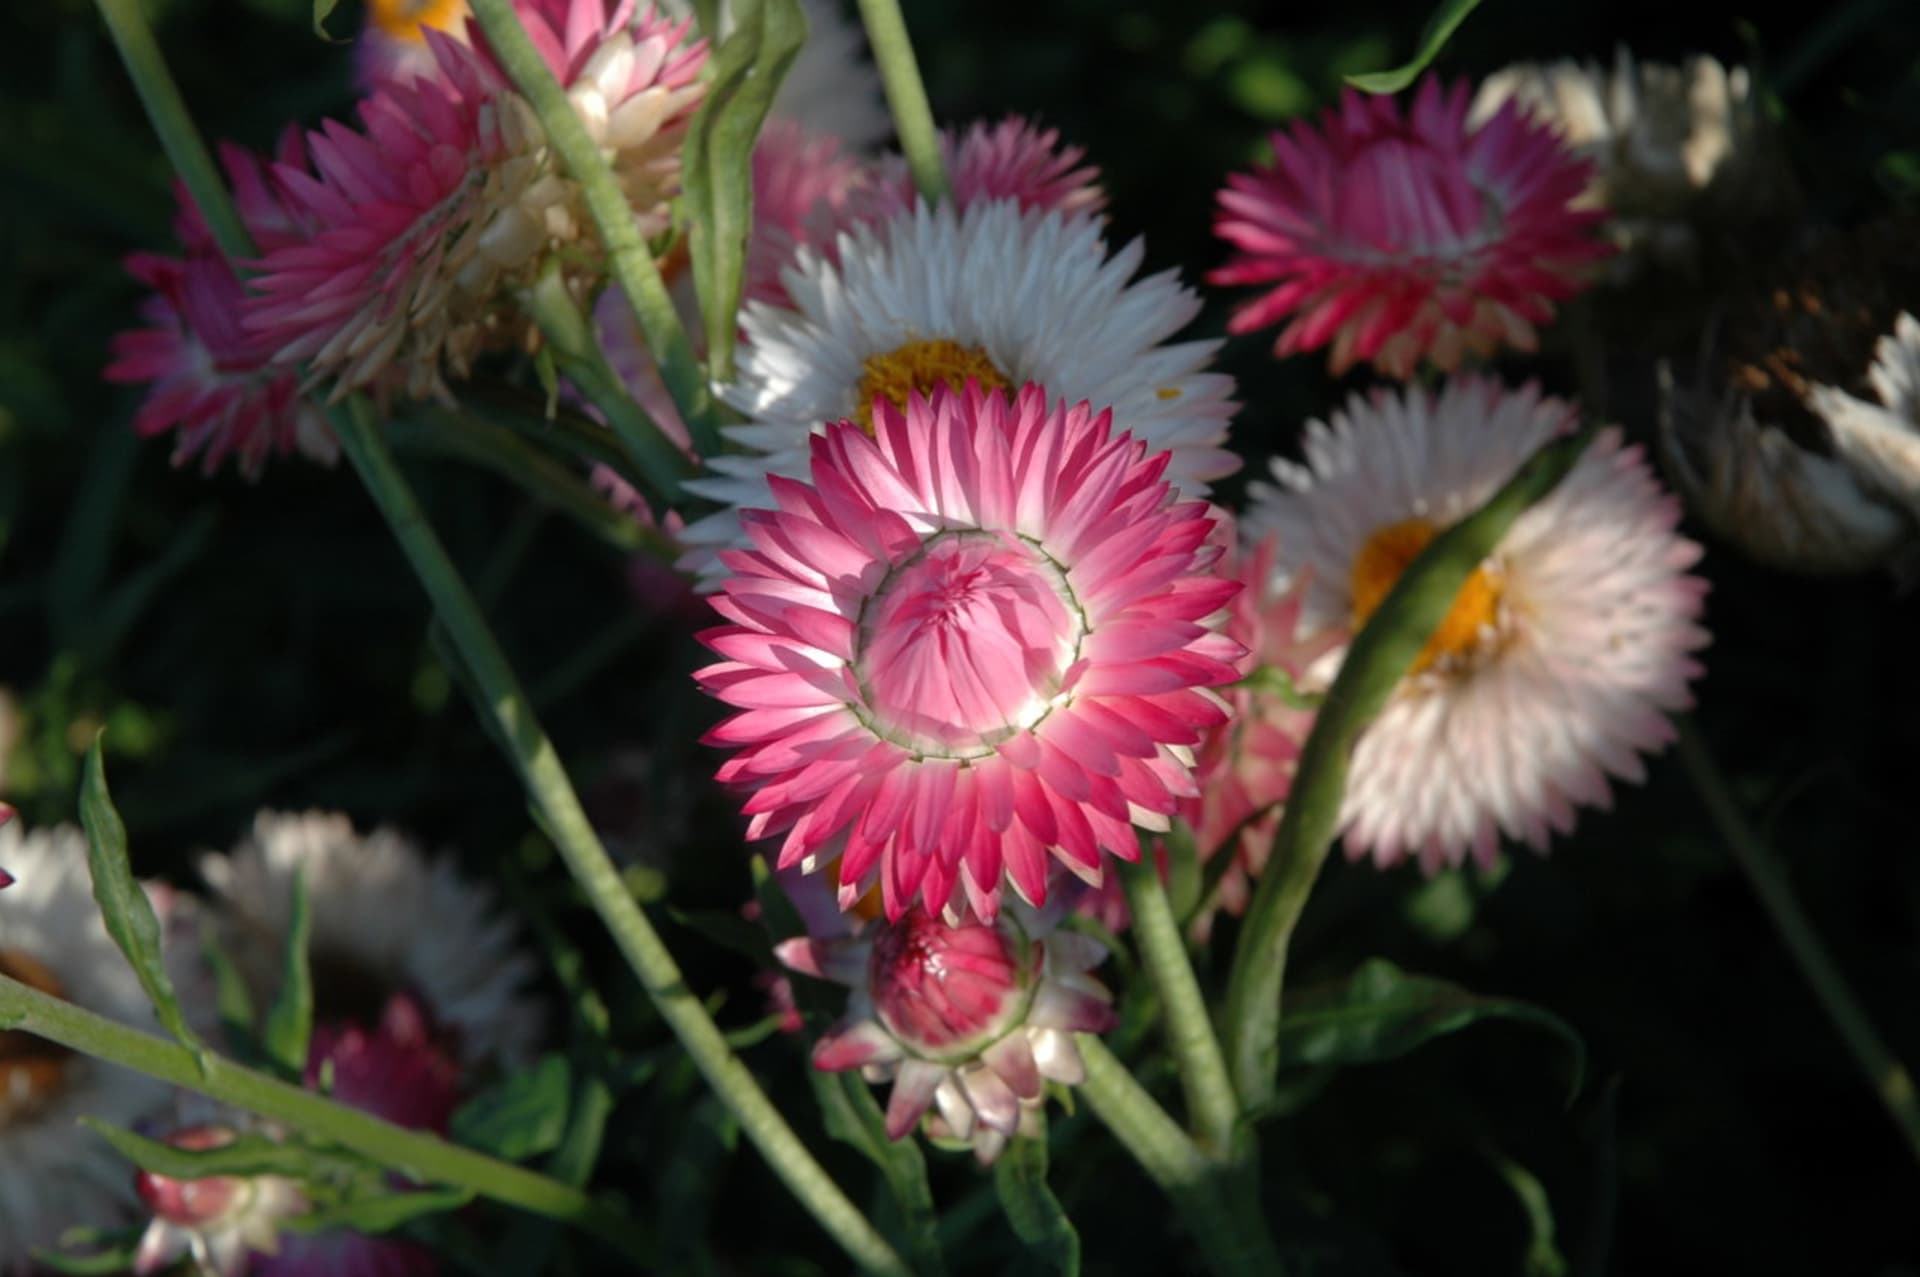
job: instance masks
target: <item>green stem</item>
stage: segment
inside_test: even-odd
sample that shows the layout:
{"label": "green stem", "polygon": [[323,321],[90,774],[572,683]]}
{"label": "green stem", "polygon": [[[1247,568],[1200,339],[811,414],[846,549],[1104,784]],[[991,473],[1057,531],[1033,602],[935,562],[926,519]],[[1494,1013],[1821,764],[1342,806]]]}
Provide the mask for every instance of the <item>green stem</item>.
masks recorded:
{"label": "green stem", "polygon": [[658,265],[639,231],[637,220],[610,166],[585,129],[562,88],[526,34],[511,0],[471,0],[471,8],[501,66],[536,112],[550,144],[573,179],[579,183],[606,250],[611,274],[630,304],[650,352],[659,361],[663,379],[701,455],[714,456],[721,450],[710,392]]}
{"label": "green stem", "polygon": [[1272,1275],[1280,1271],[1279,1261],[1259,1208],[1242,1176],[1208,1158],[1097,1037],[1083,1033],[1075,1038],[1087,1072],[1076,1093],[1174,1203],[1214,1273]]}
{"label": "green stem", "polygon": [[236,265],[255,257],[255,247],[230,198],[213,159],[192,120],[137,0],[97,0],[97,5],[166,155],[206,222],[223,254]]}
{"label": "green stem", "polygon": [[1883,1041],[1801,907],[1779,859],[1748,822],[1708,748],[1691,723],[1680,722],[1679,755],[1714,824],[1751,885],[1781,939],[1846,1045],[1916,1157],[1920,1159],[1920,1102],[1911,1073]]}
{"label": "green stem", "polygon": [[468,590],[396,466],[363,400],[354,399],[332,417],[341,443],[412,565],[481,696],[482,705],[569,869],[690,1058],[788,1188],[860,1266],[875,1273],[906,1274],[906,1265],[817,1162],[728,1045],[717,1025],[686,983],[670,952],[632,897],[589,822],[556,751],[531,710],[530,703]]}
{"label": "green stem", "polygon": [[526,310],[535,319],[561,372],[604,414],[645,483],[657,500],[670,507],[682,500],[681,483],[694,472],[691,462],[634,400],[604,356],[587,321],[570,294],[555,262],[550,263],[523,299]]}
{"label": "green stem", "polygon": [[1239,1115],[1233,1085],[1181,933],[1150,848],[1144,848],[1139,862],[1119,866],[1132,920],[1131,932],[1165,1012],[1167,1039],[1177,1061],[1187,1106],[1200,1146],[1215,1157],[1226,1158],[1232,1150]]}
{"label": "green stem", "polygon": [[949,187],[934,119],[898,0],[857,0],[872,55],[879,70],[898,139],[917,189],[930,205],[948,198]]}
{"label": "green stem", "polygon": [[593,1200],[581,1189],[460,1147],[431,1134],[403,1128],[210,1054],[202,1057],[181,1045],[114,1021],[0,975],[0,1023],[284,1124],[372,1158],[418,1181],[468,1189],[496,1201],[582,1227],[621,1251],[628,1259],[648,1263],[650,1256],[620,1212]]}
{"label": "green stem", "polygon": [[1243,922],[1226,994],[1224,1032],[1227,1059],[1244,1111],[1257,1115],[1272,1099],[1278,1060],[1281,999],[1289,941],[1339,828],[1349,756],[1362,731],[1384,707],[1474,571],[1495,550],[1516,518],[1555,486],[1578,459],[1593,434],[1590,428],[1543,445],[1478,511],[1438,535],[1411,564],[1352,643],[1304,745],[1269,860]]}

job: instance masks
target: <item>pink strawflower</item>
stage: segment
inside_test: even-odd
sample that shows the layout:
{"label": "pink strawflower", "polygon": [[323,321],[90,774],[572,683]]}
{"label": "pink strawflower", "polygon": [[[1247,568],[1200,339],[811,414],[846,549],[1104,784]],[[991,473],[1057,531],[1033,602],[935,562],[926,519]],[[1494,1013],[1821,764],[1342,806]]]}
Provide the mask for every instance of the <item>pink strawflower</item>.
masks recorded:
{"label": "pink strawflower", "polygon": [[[387,84],[360,105],[361,130],[330,121],[309,137],[312,170],[284,165],[277,173],[311,233],[301,241],[264,255],[245,322],[272,344],[280,363],[308,365],[312,382],[333,381],[336,395],[397,380],[412,395],[450,397],[445,375],[466,376],[478,354],[534,341],[511,296],[513,286],[530,281],[550,252],[565,249],[570,284],[584,296],[602,272],[598,243],[577,185],[561,171],[529,106],[514,92],[482,43],[470,48],[431,30],[425,35],[439,66],[434,76]],[[678,190],[680,142],[703,92],[698,77],[706,56],[705,42],[684,43],[691,24],[601,0],[521,0],[521,21],[610,162],[636,216],[650,234],[668,224],[667,202]]]}
{"label": "pink strawflower", "polygon": [[1215,232],[1242,252],[1209,276],[1217,284],[1278,285],[1234,313],[1229,327],[1241,334],[1286,320],[1274,350],[1281,357],[1331,344],[1330,365],[1336,374],[1368,361],[1390,376],[1406,380],[1422,358],[1449,371],[1468,353],[1485,358],[1503,344],[1530,351],[1536,346],[1535,326],[1552,318],[1553,304],[1586,286],[1588,266],[1613,250],[1592,232],[1606,217],[1604,210],[1575,207],[1592,176],[1592,165],[1566,151],[1553,131],[1509,102],[1476,127],[1466,125],[1472,89],[1464,82],[1447,91],[1431,74],[1423,81],[1406,116],[1394,99],[1346,89],[1338,108],[1324,112],[1318,130],[1304,120],[1273,136],[1274,163],[1231,177],[1219,196]]}
{"label": "pink strawflower", "polygon": [[[938,140],[955,208],[963,210],[976,203],[1005,199],[1018,200],[1022,211],[1059,211],[1065,214],[1101,212],[1106,204],[1106,193],[1099,183],[1100,169],[1084,162],[1085,148],[1063,144],[1057,129],[1042,128],[1015,114],[996,122],[976,121],[960,133],[944,128]],[[881,221],[911,206],[917,195],[905,159],[896,153],[877,161],[871,187],[855,203],[859,221]]]}
{"label": "pink strawflower", "polygon": [[719,777],[752,788],[750,838],[786,833],[778,864],[812,868],[837,856],[842,908],[878,881],[888,917],[899,919],[918,898],[934,913],[947,908],[957,884],[983,919],[996,916],[1003,873],[1027,902],[1044,901],[1050,856],[1094,883],[1103,875],[1102,849],[1131,861],[1139,855],[1132,824],[1164,829],[1181,799],[1194,795],[1189,747],[1225,713],[1210,687],[1232,681],[1240,647],[1204,625],[1238,587],[1212,575],[1214,517],[1202,502],[1178,502],[1163,476],[1170,458],[1111,428],[1110,413],[1047,406],[1047,391],[1030,383],[1012,399],[970,383],[964,391],[910,396],[905,413],[876,400],[873,437],[849,420],[811,437],[811,486],[775,474],[769,481],[779,509],[745,512],[750,549],[721,552],[732,574],[713,603],[733,623],[701,636],[724,660],[695,675],[710,693],[742,710],[709,733],[709,741],[739,748]]}
{"label": "pink strawflower", "polygon": [[[1224,632],[1248,649],[1239,666],[1242,678],[1226,693],[1232,716],[1208,732],[1197,754],[1196,777],[1201,793],[1183,804],[1179,815],[1189,823],[1201,861],[1228,854],[1234,861],[1219,880],[1218,905],[1236,916],[1244,912],[1253,882],[1263,870],[1302,747],[1313,726],[1315,713],[1294,690],[1303,686],[1314,663],[1348,639],[1343,625],[1303,625],[1305,575],[1286,583],[1275,576],[1276,540],[1271,535],[1222,563],[1221,574],[1243,584],[1232,605]],[[1211,928],[1211,910],[1197,921],[1202,937]]]}
{"label": "pink strawflower", "polygon": [[[142,1170],[135,1174],[135,1190],[152,1217],[136,1248],[132,1270],[141,1277],[170,1268],[188,1257],[198,1273],[234,1277],[248,1272],[251,1255],[271,1255],[279,1248],[282,1220],[307,1210],[308,1204],[297,1183],[281,1176],[217,1176],[180,1180]],[[235,1141],[235,1131],[220,1125],[186,1127],[168,1136],[165,1142],[181,1149],[198,1151],[222,1147]]]}
{"label": "pink strawflower", "polygon": [[[241,311],[246,292],[184,187],[177,187],[175,230],[185,253],[180,258],[138,253],[125,260],[128,271],[152,292],[139,313],[148,326],[115,335],[112,361],[102,374],[110,381],[151,385],[133,423],[143,437],[177,431],[172,461],[179,466],[200,455],[203,473],[212,474],[229,455],[248,478],[257,478],[269,456],[299,453],[331,465],[338,449],[322,412],[301,399],[296,374],[272,363],[273,344],[242,327]],[[222,145],[220,152],[243,224],[263,252],[297,242],[302,232],[261,158],[237,146]],[[283,164],[301,164],[305,152],[298,132],[290,129],[282,138],[276,157]]]}
{"label": "pink strawflower", "polygon": [[953,925],[919,907],[895,920],[870,922],[851,938],[827,941],[800,937],[777,946],[779,959],[798,972],[848,985],[854,990],[844,1017],[815,1044],[813,1064],[826,1072],[860,1068],[870,1081],[893,1081],[886,1117],[889,1138],[900,1139],[937,1105],[932,1134],[969,1143],[983,1164],[993,1161],[1015,1134],[1034,1134],[1047,1080],[1072,1085],[1084,1080],[1084,1065],[1072,1034],[1106,1032],[1114,1023],[1110,993],[1089,974],[1106,957],[1106,948],[1086,936],[1053,928],[1045,917],[1026,911],[1005,910],[991,923],[968,916]]}
{"label": "pink strawflower", "polygon": [[868,167],[857,157],[844,151],[838,137],[811,132],[793,121],[769,120],[756,144],[753,156],[753,227],[747,251],[745,298],[783,307],[792,305],[780,276],[803,247],[837,261],[837,231],[847,224],[849,202],[872,181]]}

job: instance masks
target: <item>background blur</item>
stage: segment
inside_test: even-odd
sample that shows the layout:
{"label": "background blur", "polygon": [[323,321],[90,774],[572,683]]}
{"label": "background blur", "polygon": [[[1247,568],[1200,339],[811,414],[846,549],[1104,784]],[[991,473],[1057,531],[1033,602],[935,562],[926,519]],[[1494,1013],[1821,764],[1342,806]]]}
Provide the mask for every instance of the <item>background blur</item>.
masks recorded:
{"label": "background blur", "polygon": [[[89,4],[55,0],[0,11],[0,688],[0,789],[33,825],[73,818],[79,752],[100,725],[139,871],[185,877],[191,851],[231,844],[259,807],[335,807],[461,850],[475,874],[540,883],[518,896],[581,936],[592,930],[529,828],[517,787],[437,659],[425,604],[351,472],[274,463],[257,485],[168,466],[168,440],[136,441],[128,425],[138,396],[99,380],[110,334],[133,324],[137,294],[119,260],[170,245],[169,172]],[[1349,1071],[1271,1138],[1275,1226],[1303,1274],[1920,1274],[1920,1171],[1844,1054],[1669,756],[1544,860],[1521,852],[1491,878],[1330,866],[1296,945],[1298,980],[1334,979],[1370,954],[1553,1009],[1586,1036],[1589,1082],[1569,1107],[1556,1044],[1525,1027],[1477,1027],[1394,1063]],[[1018,110],[1057,126],[1106,171],[1116,236],[1147,235],[1149,265],[1197,277],[1225,255],[1209,234],[1211,195],[1227,171],[1257,158],[1271,126],[1330,101],[1343,73],[1398,64],[1412,51],[1428,0],[1285,6],[1240,0],[975,0],[906,5],[937,111],[949,122]],[[1758,569],[1709,539],[1711,649],[1697,718],[1738,790],[1783,854],[1815,922],[1898,1054],[1920,1062],[1920,855],[1912,812],[1920,739],[1920,629],[1913,601],[1883,577],[1811,582]],[[747,961],[714,941],[749,890],[733,806],[707,783],[717,758],[694,740],[713,714],[682,674],[699,659],[683,615],[637,603],[618,558],[501,482],[456,462],[409,458],[409,472],[473,581],[610,836],[652,885],[672,881],[668,930],[700,989],[727,989],[723,1024],[761,1016]],[[1526,58],[1715,55],[1766,77],[1814,218],[1841,225],[1920,202],[1920,14],[1901,0],[1778,7],[1720,1],[1550,4],[1487,0],[1438,63],[1451,78]],[[658,1217],[676,1271],[833,1272],[836,1260],[747,1153],[714,1170],[728,1139],[685,1072],[670,1071],[618,1108],[602,1171]],[[163,45],[206,134],[265,147],[282,126],[350,110],[349,49],[313,37],[304,0],[167,0],[153,5]],[[1054,1179],[1086,1238],[1090,1273],[1179,1266],[1166,1219],[1117,1155],[1056,1156]],[[1238,446],[1257,464],[1345,394],[1315,357],[1274,365],[1265,334],[1229,342],[1221,361],[1243,384]],[[937,1193],[985,1266],[1013,1263],[1013,1244],[966,1158],[934,1155]],[[1648,435],[1652,349],[1614,349],[1615,402],[1630,433]],[[616,963],[591,953],[626,1046],[663,1037]],[[749,1057],[812,1130],[795,1046],[776,1037]],[[1506,371],[1569,389],[1565,366],[1551,352]],[[707,1216],[752,1219],[700,1254]],[[1200,327],[1220,333],[1228,299],[1215,296]],[[345,3],[331,26],[351,33],[359,14]]]}

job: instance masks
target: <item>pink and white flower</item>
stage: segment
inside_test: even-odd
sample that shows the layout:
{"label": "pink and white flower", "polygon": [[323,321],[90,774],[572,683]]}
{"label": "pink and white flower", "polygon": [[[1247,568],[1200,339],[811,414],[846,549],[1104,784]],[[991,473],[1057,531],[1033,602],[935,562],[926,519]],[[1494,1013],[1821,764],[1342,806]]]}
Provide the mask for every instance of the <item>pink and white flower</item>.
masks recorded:
{"label": "pink and white flower", "polygon": [[[1462,589],[1410,673],[1354,750],[1343,818],[1347,852],[1387,866],[1412,856],[1429,872],[1473,858],[1491,864],[1502,833],[1544,852],[1552,833],[1568,833],[1579,806],[1609,806],[1611,777],[1636,782],[1645,775],[1641,756],[1674,739],[1667,715],[1692,703],[1688,684],[1702,672],[1693,654],[1710,640],[1698,623],[1708,583],[1688,573],[1702,551],[1676,533],[1680,505],[1659,487],[1642,453],[1613,428],[1602,430],[1558,487],[1523,514]],[[1575,408],[1529,387],[1510,392],[1489,379],[1454,378],[1437,395],[1419,389],[1354,398],[1328,423],[1309,423],[1303,465],[1274,462],[1275,486],[1259,485],[1245,521],[1258,534],[1278,532],[1283,573],[1304,574],[1306,624],[1362,625],[1415,556],[1442,530],[1475,510],[1542,444],[1574,426]]]}
{"label": "pink and white flower", "polygon": [[1036,1133],[1046,1081],[1077,1085],[1086,1074],[1073,1034],[1106,1032],[1114,1024],[1110,993],[1089,973],[1105,959],[1106,948],[1085,935],[1051,928],[1031,910],[1005,910],[991,923],[969,916],[952,925],[919,907],[896,919],[872,921],[851,937],[836,940],[794,939],[777,946],[779,958],[797,972],[849,985],[854,990],[844,1017],[815,1045],[814,1065],[828,1072],[859,1068],[870,1081],[893,1081],[885,1120],[890,1138],[900,1139],[929,1113],[933,1135],[970,1143],[981,1163],[992,1163],[1013,1136]]}
{"label": "pink and white flower", "polygon": [[1029,903],[1044,901],[1051,859],[1098,883],[1105,853],[1136,859],[1135,823],[1162,829],[1181,800],[1194,795],[1189,747],[1225,714],[1210,687],[1232,681],[1240,647],[1205,626],[1238,587],[1206,572],[1218,553],[1208,506],[1178,501],[1163,476],[1170,459],[1128,435],[1112,436],[1109,414],[1047,406],[1046,391],[1030,385],[1012,399],[974,387],[911,399],[905,414],[878,403],[872,436],[844,421],[813,438],[812,486],[775,476],[776,509],[743,516],[753,548],[724,553],[733,574],[713,605],[733,623],[701,636],[724,660],[695,674],[707,691],[741,711],[708,733],[709,741],[739,748],[719,778],[751,788],[749,838],[785,833],[778,864],[813,869],[836,857],[843,909],[878,881],[888,917],[900,918],[918,898],[934,913],[947,908],[957,886],[981,918],[996,916],[1003,875]]}
{"label": "pink and white flower", "polygon": [[1216,284],[1274,286],[1236,311],[1228,327],[1243,334],[1286,320],[1274,350],[1279,357],[1331,345],[1330,364],[1336,375],[1363,361],[1394,377],[1407,380],[1422,358],[1447,371],[1469,354],[1485,358],[1503,345],[1530,351],[1556,303],[1585,287],[1589,266],[1613,250],[1591,232],[1607,215],[1579,205],[1593,167],[1564,150],[1555,133],[1510,100],[1474,128],[1466,123],[1472,95],[1465,82],[1444,91],[1437,77],[1426,78],[1405,116],[1394,99],[1346,89],[1338,108],[1325,111],[1318,129],[1304,121],[1273,135],[1274,163],[1230,176],[1220,195],[1215,231],[1241,253],[1208,277]]}
{"label": "pink and white flower", "polygon": [[[977,203],[1011,199],[1025,211],[1058,211],[1065,214],[1100,213],[1106,205],[1106,192],[1099,183],[1100,169],[1085,162],[1085,148],[1064,143],[1058,130],[1035,125],[1017,114],[994,122],[976,121],[960,133],[951,128],[940,130],[939,145],[954,205],[963,210]],[[871,185],[854,207],[861,220],[879,221],[910,208],[918,197],[904,158],[894,153],[878,162]]]}
{"label": "pink and white flower", "polygon": [[[196,1272],[224,1277],[241,1277],[252,1269],[254,1256],[271,1257],[280,1249],[282,1221],[307,1211],[308,1203],[297,1182],[278,1175],[239,1176],[218,1175],[182,1180],[142,1170],[135,1175],[135,1191],[152,1216],[135,1251],[133,1272],[141,1277],[164,1271],[183,1259],[191,1259]],[[198,1125],[172,1132],[164,1142],[184,1150],[206,1151],[234,1143],[235,1131],[220,1125]]]}
{"label": "pink and white flower", "polygon": [[[211,474],[231,455],[247,478],[257,478],[269,456],[299,454],[331,465],[338,449],[322,413],[301,398],[297,374],[272,362],[273,346],[243,326],[240,313],[247,294],[184,187],[178,187],[175,230],[184,250],[181,258],[137,253],[126,260],[127,271],[152,292],[139,312],[146,327],[122,332],[112,340],[113,360],[103,374],[110,381],[151,386],[134,419],[135,431],[146,437],[176,431],[173,463],[181,466],[198,454],[204,473]],[[303,229],[261,158],[237,146],[223,145],[220,152],[241,220],[259,248],[268,251],[299,241]],[[299,133],[289,129],[278,146],[277,163],[301,164],[305,153]]]}

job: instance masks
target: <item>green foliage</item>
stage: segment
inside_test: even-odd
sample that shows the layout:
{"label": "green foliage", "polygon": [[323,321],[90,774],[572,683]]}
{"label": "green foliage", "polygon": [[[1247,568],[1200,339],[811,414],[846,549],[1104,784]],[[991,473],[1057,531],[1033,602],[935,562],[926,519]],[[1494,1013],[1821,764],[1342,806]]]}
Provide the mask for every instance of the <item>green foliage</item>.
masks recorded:
{"label": "green foliage", "polygon": [[1347,82],[1369,93],[1382,94],[1396,93],[1406,88],[1433,62],[1462,23],[1479,5],[1482,0],[1442,0],[1422,31],[1415,56],[1408,62],[1392,69],[1378,72],[1348,75]]}
{"label": "green foliage", "polygon": [[574,1075],[566,1057],[550,1054],[542,1057],[534,1066],[515,1072],[461,1106],[452,1117],[451,1134],[457,1142],[506,1160],[520,1161],[558,1148],[567,1130]]}
{"label": "green foliage", "polygon": [[285,1075],[296,1080],[304,1075],[307,1065],[313,1017],[313,994],[308,951],[312,916],[304,867],[296,872],[291,886],[287,931],[283,942],[281,982],[263,1027],[263,1044],[267,1059]]}
{"label": "green foliage", "polygon": [[1063,1277],[1079,1277],[1081,1252],[1080,1237],[1066,1211],[1048,1185],[1048,1145],[1044,1133],[1032,1139],[1024,1136],[1013,1139],[994,1166],[994,1183],[1003,1210],[1016,1235]]}

